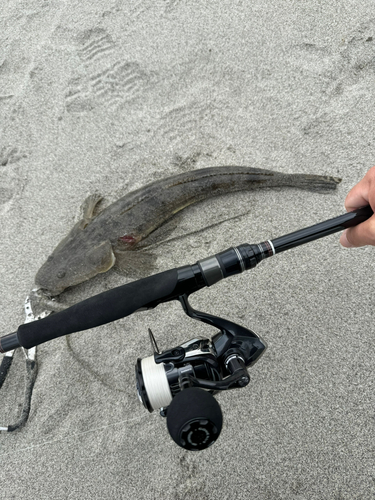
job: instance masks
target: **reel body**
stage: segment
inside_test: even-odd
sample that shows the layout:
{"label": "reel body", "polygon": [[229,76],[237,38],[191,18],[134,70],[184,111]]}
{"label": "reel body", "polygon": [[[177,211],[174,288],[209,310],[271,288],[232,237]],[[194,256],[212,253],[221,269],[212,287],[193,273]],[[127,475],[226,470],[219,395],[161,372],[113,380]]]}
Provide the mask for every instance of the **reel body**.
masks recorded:
{"label": "reel body", "polygon": [[191,317],[209,324],[219,330],[212,338],[196,337],[179,346],[160,352],[150,329],[149,332],[154,354],[146,358],[138,358],[136,366],[136,381],[138,396],[143,405],[151,412],[159,409],[162,416],[167,417],[167,426],[171,436],[178,445],[189,450],[200,450],[208,447],[217,439],[221,431],[222,419],[221,409],[214,396],[218,391],[244,387],[251,381],[247,369],[252,366],[259,358],[266,348],[266,344],[252,331],[225,319],[195,310],[189,304],[187,295],[178,297],[186,314]]}
{"label": "reel body", "polygon": [[161,353],[155,352],[152,356],[137,360],[136,370],[136,374],[138,397],[145,407],[151,412],[155,410],[168,407],[174,398],[182,389],[181,385],[190,387],[190,379],[200,379],[208,381],[212,381],[221,380],[220,366],[210,340],[202,337],[197,337],[177,347]]}

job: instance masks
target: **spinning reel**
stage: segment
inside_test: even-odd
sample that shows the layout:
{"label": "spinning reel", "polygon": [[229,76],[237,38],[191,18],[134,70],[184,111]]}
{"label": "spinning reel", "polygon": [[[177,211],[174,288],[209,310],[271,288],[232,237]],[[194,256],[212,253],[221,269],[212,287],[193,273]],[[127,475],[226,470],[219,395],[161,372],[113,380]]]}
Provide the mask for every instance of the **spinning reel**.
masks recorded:
{"label": "spinning reel", "polygon": [[191,307],[186,294],[178,298],[188,316],[216,327],[220,330],[211,338],[194,338],[179,346],[160,352],[150,329],[149,334],[154,353],[151,357],[136,360],[136,385],[139,399],[150,412],[159,409],[162,416],[167,418],[167,428],[173,440],[180,446],[189,450],[201,450],[213,444],[219,436],[222,426],[222,413],[219,405],[213,396],[218,391],[245,387],[251,381],[247,369],[257,361],[266,348],[266,344],[252,331],[225,319],[195,310]]}
{"label": "spinning reel", "polygon": [[[160,352],[151,332],[150,337],[154,352],[152,356],[136,361],[136,377],[139,399],[150,412],[159,409],[167,419],[167,427],[172,438],[179,446],[191,450],[201,450],[211,445],[219,436],[222,426],[222,415],[220,407],[214,396],[218,391],[244,387],[250,380],[247,368],[254,364],[266,348],[265,343],[252,331],[225,319],[194,310],[187,301],[189,295],[205,287],[209,287],[221,280],[254,268],[263,260],[279,253],[361,223],[374,215],[371,207],[367,206],[295,232],[256,244],[242,244],[198,261],[194,264],[171,269],[104,292],[42,319],[20,325],[16,332],[0,337],[0,353],[10,353],[19,346],[28,349],[61,336],[103,325],[142,310],[155,308],[158,304],[178,299],[188,316],[217,328],[218,332],[211,338],[195,338],[177,347]],[[4,370],[9,368],[9,358],[4,357],[0,370],[1,383],[1,367],[5,363]]]}

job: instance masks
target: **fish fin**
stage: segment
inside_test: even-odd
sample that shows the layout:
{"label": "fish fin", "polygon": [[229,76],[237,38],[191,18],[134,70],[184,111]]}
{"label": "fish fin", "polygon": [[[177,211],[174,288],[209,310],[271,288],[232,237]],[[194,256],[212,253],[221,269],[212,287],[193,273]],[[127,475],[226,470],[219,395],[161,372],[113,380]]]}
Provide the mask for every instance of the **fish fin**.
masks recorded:
{"label": "fish fin", "polygon": [[99,203],[103,200],[103,196],[98,193],[93,193],[86,198],[80,207],[82,220],[80,220],[82,230],[92,219],[96,214]]}
{"label": "fish fin", "polygon": [[170,234],[174,232],[179,225],[182,217],[180,214],[174,216],[148,235],[147,237],[143,239],[137,244],[137,248],[141,249],[145,248],[159,244],[167,238]]}
{"label": "fish fin", "polygon": [[[253,211],[245,211],[247,212],[240,213],[231,217],[223,219],[193,231],[187,232],[168,239],[164,239],[151,244],[156,247],[165,244],[180,240],[189,236],[202,234],[209,229],[217,227],[227,222],[239,220],[241,218],[252,212]],[[149,246],[147,242],[148,238],[145,241],[147,246]],[[142,245],[142,243],[139,244]]]}
{"label": "fish fin", "polygon": [[94,216],[94,212],[96,211],[97,206],[103,198],[100,194],[94,193],[85,199],[81,206],[81,218],[73,227],[69,232],[59,243],[54,250],[54,252],[58,251],[62,247],[70,240],[74,238],[76,234],[82,231],[88,224],[96,214]]}
{"label": "fish fin", "polygon": [[116,260],[114,268],[115,272],[137,279],[148,276],[156,271],[156,264],[157,256],[151,253],[145,252],[141,250],[126,250],[116,247],[114,250]]}
{"label": "fish fin", "polygon": [[108,239],[98,245],[90,249],[90,250],[87,254],[87,260],[91,267],[97,271],[97,273],[103,273],[107,271],[114,266],[116,259],[113,251],[111,242]]}

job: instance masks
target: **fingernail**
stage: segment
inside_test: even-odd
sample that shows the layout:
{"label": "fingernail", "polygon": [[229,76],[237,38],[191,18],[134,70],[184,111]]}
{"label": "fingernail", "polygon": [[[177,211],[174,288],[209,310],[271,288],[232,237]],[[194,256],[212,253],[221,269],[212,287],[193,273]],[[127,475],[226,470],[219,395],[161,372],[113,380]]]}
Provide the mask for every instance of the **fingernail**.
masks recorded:
{"label": "fingernail", "polygon": [[346,231],[344,231],[340,238],[340,242],[343,247],[349,248],[353,248],[354,246],[348,240],[346,235]]}

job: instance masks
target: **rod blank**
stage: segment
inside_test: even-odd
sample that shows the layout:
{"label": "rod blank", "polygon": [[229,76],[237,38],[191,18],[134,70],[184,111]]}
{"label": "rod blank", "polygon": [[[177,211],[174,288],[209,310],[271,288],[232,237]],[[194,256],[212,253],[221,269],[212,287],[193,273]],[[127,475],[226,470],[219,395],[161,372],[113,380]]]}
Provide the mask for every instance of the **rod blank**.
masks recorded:
{"label": "rod blank", "polygon": [[320,238],[343,230],[357,225],[363,222],[373,215],[373,212],[370,206],[367,206],[323,222],[289,234],[282,236],[271,241],[277,254],[284,251]]}

